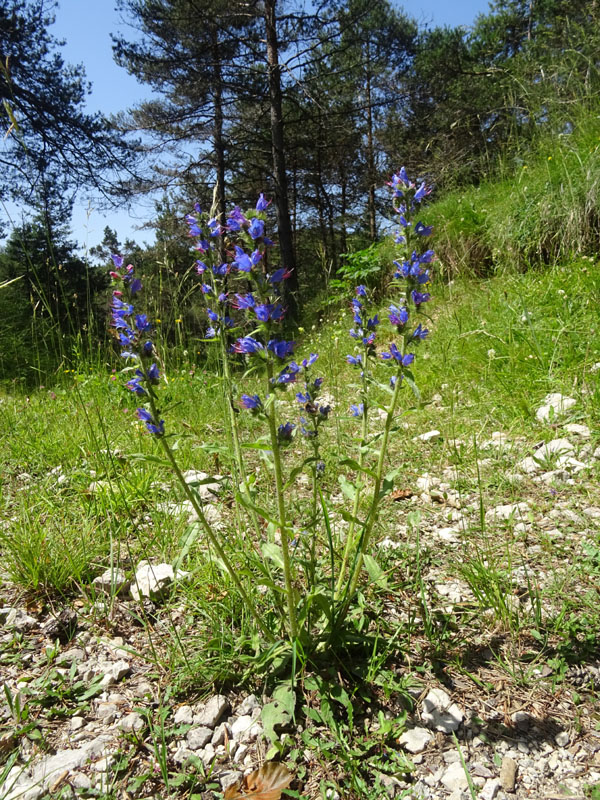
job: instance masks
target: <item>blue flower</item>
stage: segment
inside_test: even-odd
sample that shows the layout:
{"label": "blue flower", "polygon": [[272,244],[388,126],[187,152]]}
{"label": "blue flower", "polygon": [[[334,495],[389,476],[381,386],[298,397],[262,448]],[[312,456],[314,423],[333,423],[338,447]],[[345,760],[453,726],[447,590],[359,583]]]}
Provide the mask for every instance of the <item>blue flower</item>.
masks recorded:
{"label": "blue flower", "polygon": [[389,307],[390,312],[388,316],[391,324],[400,327],[406,324],[408,320],[409,316],[407,309],[403,307],[398,309],[394,304]]}
{"label": "blue flower", "polygon": [[219,320],[219,315],[213,311],[209,308],[206,309],[209,319],[213,322],[218,322]]}
{"label": "blue flower", "polygon": [[418,339],[423,340],[427,337],[429,333],[428,329],[422,327],[420,322],[417,327],[410,337],[412,339]]}
{"label": "blue flower", "polygon": [[137,417],[146,424],[148,431],[153,434],[159,436],[164,434],[164,420],[160,420],[157,424],[155,421],[150,412],[143,408],[138,408],[136,411]]}
{"label": "blue flower", "polygon": [[205,294],[212,294],[213,290],[211,286],[209,284],[203,283],[201,285],[202,292]]}
{"label": "blue flower", "polygon": [[140,382],[142,378],[138,377],[134,377],[126,383],[126,386],[133,392],[138,395],[142,396],[147,394],[146,390],[143,387]]}
{"label": "blue flower", "polygon": [[296,394],[296,398],[298,402],[302,405],[303,405],[307,404],[311,402],[311,398],[309,392],[301,393],[300,392]]}
{"label": "blue flower", "polygon": [[317,353],[312,353],[308,359],[304,358],[302,362],[302,366],[306,369],[313,365],[319,357]]}
{"label": "blue flower", "polygon": [[393,342],[390,346],[390,352],[383,352],[380,357],[385,360],[393,359],[400,363],[403,366],[409,366],[413,362],[415,357],[414,354],[409,354],[403,355],[398,348]]}
{"label": "blue flower", "polygon": [[411,294],[413,301],[418,308],[422,304],[430,300],[430,293],[423,293],[413,290],[412,294]]}
{"label": "blue flower", "polygon": [[208,268],[206,264],[202,261],[200,260],[196,260],[195,262],[197,274],[203,274]]}
{"label": "blue flower", "polygon": [[256,211],[262,212],[266,210],[270,204],[271,201],[267,201],[265,197],[264,193],[260,193],[256,206]]}
{"label": "blue flower", "polygon": [[250,223],[248,228],[248,232],[252,239],[255,240],[263,236],[264,234],[264,222],[257,218],[253,218]]}
{"label": "blue flower", "polygon": [[253,354],[265,350],[264,345],[255,339],[249,336],[245,336],[238,339],[233,347],[234,352],[239,353]]}
{"label": "blue flower", "polygon": [[421,236],[426,237],[430,236],[433,230],[433,226],[425,226],[422,222],[418,222],[415,227],[415,233]]}
{"label": "blue flower", "polygon": [[360,285],[356,287],[356,292],[357,296],[367,296],[367,290],[365,285]]}
{"label": "blue flower", "polygon": [[358,404],[352,404],[350,407],[351,414],[355,417],[359,417],[363,415],[364,411],[364,406],[363,402]]}
{"label": "blue flower", "polygon": [[287,422],[278,426],[278,438],[280,442],[284,442],[291,441],[292,434],[296,426],[292,422]]}
{"label": "blue flower", "polygon": [[149,368],[147,372],[147,377],[150,382],[154,384],[158,383],[160,376],[159,369],[156,363],[153,363]]}
{"label": "blue flower", "polygon": [[262,254],[257,250],[254,251],[250,257],[241,247],[235,245],[235,252],[236,258],[231,264],[243,272],[251,272],[252,268],[261,260]]}
{"label": "blue flower", "polygon": [[319,408],[319,412],[322,417],[326,419],[331,411],[331,407],[332,406],[328,405],[326,406],[320,406]]}
{"label": "blue flower", "polygon": [[123,264],[124,260],[122,256],[116,254],[112,254],[111,257],[115,266],[119,269],[123,266]]}
{"label": "blue flower", "polygon": [[245,310],[254,308],[255,303],[254,296],[250,293],[244,295],[236,294],[231,304],[233,308],[240,310]]}
{"label": "blue flower", "polygon": [[284,268],[280,268],[273,273],[268,279],[270,283],[275,284],[280,282],[286,279],[291,276],[291,271]]}
{"label": "blue flower", "polygon": [[151,329],[151,325],[148,320],[146,314],[138,314],[135,318],[135,324],[138,331],[142,332],[146,332]]}
{"label": "blue flower", "polygon": [[307,422],[306,418],[302,417],[300,418],[301,424],[301,434],[307,438],[313,438],[317,436],[317,431],[314,429],[306,429]]}
{"label": "blue flower", "polygon": [[350,355],[347,355],[346,358],[347,362],[352,365],[358,366],[362,365],[362,359],[361,355],[354,356]]}
{"label": "blue flower", "polygon": [[279,358],[282,359],[293,353],[293,349],[295,345],[295,341],[273,340],[268,341],[267,347]]}
{"label": "blue flower", "polygon": [[244,393],[241,398],[241,404],[243,408],[254,411],[259,411],[262,407],[262,402],[257,394],[251,396]]}

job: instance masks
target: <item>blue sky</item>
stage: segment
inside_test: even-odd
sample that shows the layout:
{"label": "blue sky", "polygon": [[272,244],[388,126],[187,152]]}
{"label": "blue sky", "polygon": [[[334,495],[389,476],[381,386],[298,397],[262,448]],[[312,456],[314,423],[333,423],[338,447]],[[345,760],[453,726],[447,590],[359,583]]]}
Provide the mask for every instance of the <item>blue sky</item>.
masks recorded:
{"label": "blue sky", "polygon": [[[115,9],[115,0],[58,0],[59,4],[55,12],[56,21],[51,31],[56,38],[66,40],[62,52],[65,62],[84,65],[88,79],[92,84],[92,91],[87,101],[88,111],[101,111],[107,114],[120,112],[149,96],[148,89],[115,64],[112,57],[111,32],[133,38],[133,32]],[[82,199],[73,212],[73,237],[86,249],[100,242],[106,224],[116,230],[121,239],[130,237],[141,243],[153,239],[151,232],[136,230],[152,212],[152,203],[137,204],[131,212],[126,209],[113,212],[102,212],[95,207],[94,199]],[[411,3],[401,4],[406,12],[423,24],[438,25],[471,25],[477,15],[489,11],[489,0],[415,0]],[[13,221],[18,224],[19,218],[15,209]]]}

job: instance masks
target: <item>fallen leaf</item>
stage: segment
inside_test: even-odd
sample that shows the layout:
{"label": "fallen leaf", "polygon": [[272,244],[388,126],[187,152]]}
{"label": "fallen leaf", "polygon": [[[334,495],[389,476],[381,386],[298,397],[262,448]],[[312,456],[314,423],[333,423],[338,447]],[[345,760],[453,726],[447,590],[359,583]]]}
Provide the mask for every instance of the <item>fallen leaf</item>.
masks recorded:
{"label": "fallen leaf", "polygon": [[224,794],[224,800],[279,800],[282,792],[291,783],[293,776],[283,764],[271,762],[267,762],[258,769],[249,774],[240,782],[229,787]]}
{"label": "fallen leaf", "polygon": [[394,501],[398,501],[412,497],[415,493],[410,489],[399,489],[391,493],[391,499]]}

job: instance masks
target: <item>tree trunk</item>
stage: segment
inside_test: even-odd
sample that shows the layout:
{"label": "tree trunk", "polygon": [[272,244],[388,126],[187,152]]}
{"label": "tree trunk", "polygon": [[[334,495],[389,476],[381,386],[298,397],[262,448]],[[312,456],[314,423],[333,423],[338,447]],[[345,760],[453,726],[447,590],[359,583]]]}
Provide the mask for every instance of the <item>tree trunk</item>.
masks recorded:
{"label": "tree trunk", "polygon": [[281,67],[278,60],[278,42],[277,33],[276,0],[264,0],[264,15],[266,34],[272,146],[273,172],[279,242],[282,265],[293,272],[286,285],[286,302],[290,316],[296,319],[298,310],[297,299],[298,281],[288,201],[288,192],[284,143],[281,78]]}
{"label": "tree trunk", "polygon": [[372,242],[376,242],[377,236],[375,197],[376,180],[375,171],[375,162],[373,128],[373,114],[371,92],[370,49],[369,43],[367,40],[366,49],[366,91],[367,113],[367,161],[368,181],[369,185],[368,190],[368,209],[370,236]]}
{"label": "tree trunk", "polygon": [[[225,182],[225,148],[223,134],[223,127],[222,76],[217,27],[213,22],[210,27],[213,64],[213,100],[214,122],[213,144],[216,160],[216,178],[215,195],[216,217],[221,225],[225,225],[226,217]],[[219,257],[223,262],[225,258],[223,237],[219,237]]]}

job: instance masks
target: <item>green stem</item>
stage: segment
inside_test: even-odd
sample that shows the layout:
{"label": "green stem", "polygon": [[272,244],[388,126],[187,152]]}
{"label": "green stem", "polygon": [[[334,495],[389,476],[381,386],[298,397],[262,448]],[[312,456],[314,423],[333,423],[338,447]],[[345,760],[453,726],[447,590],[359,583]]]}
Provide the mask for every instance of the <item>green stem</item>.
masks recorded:
{"label": "green stem", "polygon": [[[359,511],[361,495],[362,483],[364,479],[364,473],[359,472],[357,476],[357,482],[352,514],[352,520],[350,521],[343,555],[335,591],[335,599],[339,598],[345,580],[350,554],[352,552],[354,543],[354,534],[356,525],[355,521]],[[358,464],[361,469],[364,465],[366,443],[368,432],[368,415],[367,392],[367,383],[365,374],[367,365],[367,349],[365,348],[363,355],[364,368],[363,369],[363,389],[362,393],[363,403],[363,408],[361,432],[361,439],[358,458]]]}
{"label": "green stem", "polygon": [[[284,573],[288,610],[289,634],[293,642],[297,637],[297,622],[290,556],[289,551],[289,539],[287,529],[285,501],[283,486],[283,479],[275,412],[275,397],[268,406],[267,416],[269,428],[274,465],[277,503]],[[272,391],[273,365],[272,358],[267,359],[267,393]]]}
{"label": "green stem", "polygon": [[383,471],[388,441],[394,415],[398,404],[399,394],[402,386],[401,371],[397,377],[391,404],[388,410],[377,464],[375,482],[371,504],[363,530],[360,547],[337,619],[338,623],[342,621],[347,613],[349,605],[357,587],[363,563],[363,557],[369,545],[380,502],[380,493],[383,476]]}
{"label": "green stem", "polygon": [[[271,641],[275,640],[273,635],[265,625],[254,604],[242,585],[234,568],[206,518],[195,494],[187,483],[168,443],[164,436],[158,436],[159,440],[166,456],[197,516],[211,544],[227,570],[243,601],[261,631]],[[150,389],[149,394],[149,402],[154,420],[158,420],[159,415],[155,399]]]}

